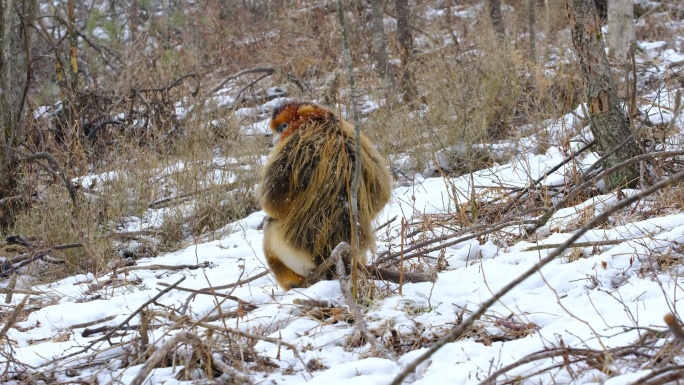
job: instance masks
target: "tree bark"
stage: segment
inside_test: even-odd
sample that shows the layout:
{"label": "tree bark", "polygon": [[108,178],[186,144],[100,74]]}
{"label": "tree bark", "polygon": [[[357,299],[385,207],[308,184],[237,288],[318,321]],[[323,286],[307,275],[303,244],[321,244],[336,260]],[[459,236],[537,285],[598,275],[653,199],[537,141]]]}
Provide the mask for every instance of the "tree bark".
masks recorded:
{"label": "tree bark", "polygon": [[528,0],[528,20],[529,42],[529,57],[532,62],[536,62],[536,0]]}
{"label": "tree bark", "polygon": [[20,173],[19,165],[15,162],[19,155],[16,150],[24,141],[24,121],[26,98],[31,73],[30,68],[31,56],[32,30],[29,25],[34,21],[37,10],[37,0],[32,0],[17,2],[10,0],[0,0],[0,91],[0,147],[0,227],[6,227],[18,201],[14,196]]}
{"label": "tree bark", "polygon": [[383,82],[385,84],[386,90],[390,89],[392,79],[389,72],[389,65],[387,51],[386,35],[384,29],[383,16],[384,18],[383,0],[370,0],[372,12],[371,27],[373,51],[373,57],[377,71]]}
{"label": "tree bark", "polygon": [[634,7],[631,0],[610,0],[607,5],[608,35],[607,41],[608,43],[610,56],[622,63],[626,63],[630,47],[635,38],[634,13]]}
{"label": "tree bark", "polygon": [[[10,49],[11,31],[11,20],[13,4],[13,0],[0,0],[0,91],[0,132],[0,200],[9,196],[13,189],[12,154],[10,146],[12,134],[14,129],[14,117],[11,100],[11,94],[12,84],[10,75],[11,61]],[[3,214],[4,209],[0,206],[0,214]]]}
{"label": "tree bark", "polygon": [[417,95],[417,89],[415,84],[412,63],[413,43],[410,26],[410,18],[408,0],[396,0],[395,4],[395,8],[397,16],[397,38],[400,48],[401,70],[401,91],[404,102],[412,103]]}
{"label": "tree bark", "polygon": [[500,0],[488,0],[488,4],[489,12],[492,24],[495,31],[500,41],[503,41],[505,37],[505,31],[501,9],[501,4]]}
{"label": "tree bark", "polygon": [[[599,18],[593,0],[567,0],[567,7],[572,29],[572,40],[578,58],[585,87],[587,91],[589,115],[593,134],[597,141],[599,154],[604,155],[615,149],[632,134],[626,114],[620,105],[617,93],[617,88],[611,76],[610,67],[604,44]],[[626,186],[635,186],[638,181],[639,174],[636,165],[622,170],[609,176],[607,180],[607,188],[611,190]],[[631,140],[608,157],[605,162],[604,167],[609,168],[639,154],[639,148],[635,140]]]}

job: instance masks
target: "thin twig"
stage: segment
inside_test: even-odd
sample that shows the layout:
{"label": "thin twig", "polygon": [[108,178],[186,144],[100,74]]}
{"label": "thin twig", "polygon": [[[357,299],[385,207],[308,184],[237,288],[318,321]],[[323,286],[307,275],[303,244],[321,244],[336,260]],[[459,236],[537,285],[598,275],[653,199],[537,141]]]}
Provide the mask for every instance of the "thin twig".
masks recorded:
{"label": "thin twig", "polygon": [[20,262],[11,268],[0,272],[0,278],[7,276],[15,272],[24,266],[33,262],[37,260],[41,260],[45,257],[51,252],[56,250],[60,250],[77,247],[82,247],[82,244],[70,244],[66,245],[59,245],[35,252],[30,258],[24,259]]}
{"label": "thin twig", "polygon": [[52,154],[45,152],[40,152],[21,158],[17,159],[18,162],[28,162],[33,161],[39,159],[43,159],[47,160],[54,169],[54,171],[60,176],[64,183],[68,191],[75,208],[77,205],[76,186],[72,183],[70,177],[69,179],[62,167],[61,168],[59,164],[56,159]]}
{"label": "thin twig", "polygon": [[145,308],[156,301],[175,287],[184,281],[187,277],[184,276],[170,286],[162,290],[150,299],[144,303],[133,312],[123,321],[114,328],[101,337],[91,342],[83,348],[62,357],[56,358],[44,364],[46,366],[86,352],[99,343],[107,340],[118,330],[124,326]]}
{"label": "thin twig", "polygon": [[178,345],[182,343],[188,344],[192,346],[194,351],[198,354],[205,353],[208,363],[211,364],[211,355],[209,349],[207,349],[201,338],[194,334],[186,331],[180,331],[162,344],[162,346],[156,349],[130,383],[132,385],[141,385],[154,368],[156,368],[169,353]]}
{"label": "thin twig", "polygon": [[[453,233],[448,234],[422,242],[416,244],[410,247],[404,249],[405,259],[414,257],[416,254],[406,254],[418,249],[443,241],[461,236],[465,234],[472,233],[472,234],[448,243],[439,245],[426,250],[422,250],[418,254],[423,254],[438,250],[457,244],[466,240],[472,239],[512,225],[519,224],[523,222],[519,217],[527,216],[539,211],[546,211],[546,208],[533,208],[522,212],[518,212],[507,216],[495,223],[486,223],[479,225],[469,227]],[[401,256],[400,252],[392,253],[388,250],[379,254],[376,263],[377,265],[385,263],[398,258]],[[485,229],[487,229],[482,232],[475,233],[475,231]]]}
{"label": "thin twig", "polygon": [[[196,294],[200,294],[214,296],[228,299],[237,302],[248,311],[254,310],[258,307],[250,303],[232,295],[220,293],[216,293],[214,289],[200,289],[200,290],[181,287],[177,287],[174,289],[181,291],[188,292]],[[165,287],[172,286],[166,283],[158,283],[158,285]]]}
{"label": "thin twig", "polygon": [[594,145],[596,141],[594,140],[589,143],[577,151],[571,154],[569,157],[550,169],[545,172],[539,177],[530,184],[524,187],[518,194],[509,204],[504,210],[504,212],[508,212],[516,202],[520,199],[529,191],[532,186],[536,186],[544,180],[550,175],[571,161],[575,159],[582,153]]}
{"label": "thin twig", "polygon": [[504,366],[492,373],[477,385],[487,385],[496,383],[496,378],[501,375],[517,367],[540,360],[557,357],[579,356],[586,357],[595,354],[599,354],[598,351],[590,349],[576,349],[564,347],[557,347],[559,348],[550,349],[530,354],[508,365]]}
{"label": "thin twig", "polygon": [[12,313],[6,321],[4,326],[0,331],[0,341],[5,336],[7,332],[14,324],[19,315],[23,309],[31,295],[26,295],[18,305],[14,309]]}
{"label": "thin twig", "polygon": [[244,75],[254,73],[266,73],[271,76],[276,70],[272,67],[254,67],[252,68],[246,69],[230,75],[226,78],[216,87],[211,91],[211,95],[222,89],[225,84],[230,81],[238,78]]}
{"label": "thin twig", "polygon": [[[617,239],[615,240],[608,240],[585,242],[580,242],[574,243],[568,247],[570,248],[591,247],[610,245],[614,245],[633,240],[634,239]],[[531,251],[535,251],[547,249],[554,248],[561,246],[560,242],[555,244],[543,244],[529,247],[518,250],[524,252]]]}
{"label": "thin twig", "polygon": [[201,289],[202,290],[220,290],[232,288],[244,285],[251,282],[268,275],[270,272],[267,270],[265,270],[260,273],[256,275],[246,279],[229,284],[220,286],[214,286],[209,288]]}
{"label": "thin twig", "polygon": [[341,242],[332,251],[330,259],[334,259],[336,266],[336,271],[340,285],[351,314],[352,314],[356,326],[367,342],[371,345],[374,350],[384,358],[389,360],[396,361],[392,354],[378,343],[375,336],[371,333],[356,304],[356,301],[352,294],[349,283],[349,280],[346,274],[344,262],[342,256],[343,253],[349,254],[351,250],[349,244],[345,242]]}
{"label": "thin twig", "polygon": [[283,346],[291,350],[296,358],[303,364],[309,374],[311,374],[309,369],[301,357],[295,345],[276,338],[256,334],[245,332],[235,329],[212,324],[207,322],[196,321],[186,316],[178,316],[174,314],[156,311],[150,311],[150,315],[166,318],[178,324],[189,324],[195,327],[200,327],[217,332],[226,333],[238,336],[272,343],[278,346]]}
{"label": "thin twig", "polygon": [[362,177],[361,150],[361,141],[360,132],[361,122],[357,106],[356,105],[357,94],[349,35],[345,21],[344,9],[341,0],[336,0],[338,19],[343,40],[343,56],[347,69],[350,92],[350,99],[349,103],[352,111],[352,123],[354,127],[354,142],[355,142],[353,171],[348,189],[351,217],[351,258],[352,262],[351,277],[353,283],[354,294],[356,294],[356,288],[358,275],[357,262],[360,258],[357,254],[359,247],[359,231],[358,227],[359,223],[358,214],[359,209],[358,202],[358,195]]}
{"label": "thin twig", "polygon": [[397,216],[394,216],[394,217],[381,224],[377,226],[374,230],[376,232],[386,227],[397,219]]}
{"label": "thin twig", "polygon": [[626,146],[629,142],[634,140],[634,136],[630,135],[617,146],[605,154],[591,165],[588,169],[584,171],[582,175],[582,179],[585,179],[591,171],[601,165],[607,159],[622,148],[622,147]]}
{"label": "thin twig", "polygon": [[128,272],[138,270],[166,270],[173,271],[186,270],[194,270],[202,268],[206,268],[210,266],[209,262],[205,262],[200,264],[192,265],[165,265],[159,264],[136,266],[129,266],[117,271],[118,273],[124,272]]}

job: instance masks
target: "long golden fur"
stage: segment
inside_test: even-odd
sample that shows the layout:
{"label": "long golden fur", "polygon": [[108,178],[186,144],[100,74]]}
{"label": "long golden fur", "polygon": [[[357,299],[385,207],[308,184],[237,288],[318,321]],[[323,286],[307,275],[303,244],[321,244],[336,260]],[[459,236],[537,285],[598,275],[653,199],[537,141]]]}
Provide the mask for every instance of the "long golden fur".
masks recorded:
{"label": "long golden fur", "polygon": [[[339,242],[351,242],[351,230],[349,190],[355,157],[355,138],[353,125],[339,118],[330,110],[312,103],[292,102],[276,108],[270,124],[275,136],[275,146],[260,173],[260,183],[257,193],[260,205],[270,218],[264,230],[264,250],[268,264],[280,285],[286,290],[304,285],[306,276],[327,257]],[[358,194],[358,249],[356,255],[364,262],[368,251],[374,247],[375,242],[372,221],[389,200],[391,195],[391,182],[385,161],[366,136],[361,134],[362,177]]]}

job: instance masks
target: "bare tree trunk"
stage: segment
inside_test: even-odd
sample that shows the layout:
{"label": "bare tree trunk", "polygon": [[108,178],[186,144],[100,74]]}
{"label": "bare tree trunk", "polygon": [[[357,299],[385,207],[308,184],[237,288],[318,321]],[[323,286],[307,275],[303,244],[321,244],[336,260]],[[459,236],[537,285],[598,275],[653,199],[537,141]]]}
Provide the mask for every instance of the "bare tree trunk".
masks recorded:
{"label": "bare tree trunk", "polygon": [[67,29],[67,33],[70,46],[70,56],[71,82],[71,92],[76,93],[78,89],[78,44],[77,46],[78,36],[75,30],[76,24],[74,4],[74,0],[68,0],[67,5],[69,25]]}
{"label": "bare tree trunk", "polygon": [[501,10],[501,4],[500,0],[488,0],[489,12],[492,24],[494,29],[497,34],[500,41],[503,41],[505,37],[505,32]]}
{"label": "bare tree trunk", "polygon": [[389,72],[389,65],[387,51],[386,35],[384,30],[383,15],[384,17],[383,0],[370,0],[372,12],[371,27],[374,62],[379,75],[385,84],[386,91],[390,91],[392,79]]}
{"label": "bare tree trunk", "polygon": [[[12,152],[10,147],[11,135],[15,127],[13,110],[11,104],[11,92],[6,92],[6,90],[11,90],[12,86],[10,74],[11,62],[10,52],[11,28],[11,17],[13,5],[13,0],[0,0],[0,90],[4,90],[0,94],[0,200],[9,196],[13,190],[14,180],[12,168]],[[3,212],[2,207],[0,207],[0,216]]]}
{"label": "bare tree trunk", "polygon": [[[572,38],[574,47],[578,57],[585,86],[588,92],[588,107],[591,124],[591,129],[597,141],[599,153],[603,155],[608,153],[615,149],[632,134],[630,130],[629,122],[618,98],[616,85],[611,77],[610,66],[605,50],[599,18],[592,0],[567,0],[569,17],[572,25]],[[607,182],[607,188],[612,190],[626,185],[634,186],[638,180],[639,174],[636,165],[621,170],[609,176]],[[604,167],[610,168],[640,153],[636,141],[632,140],[607,157]]]}
{"label": "bare tree trunk", "polygon": [[129,21],[130,39],[133,44],[137,37],[137,32],[139,20],[139,7],[138,0],[131,0],[131,4],[129,10]]}
{"label": "bare tree trunk", "polygon": [[352,58],[349,35],[347,31],[344,14],[344,10],[341,0],[336,0],[338,18],[341,31],[343,36],[344,52],[344,59],[347,69],[349,79],[350,95],[350,102],[355,135],[355,156],[353,172],[351,176],[350,197],[350,202],[352,217],[351,223],[352,235],[351,239],[352,249],[351,278],[353,285],[353,296],[357,299],[358,277],[358,273],[357,262],[359,257],[356,252],[359,246],[358,239],[358,192],[361,181],[361,173],[360,128],[361,122],[356,104],[357,91],[356,89]]}
{"label": "bare tree trunk", "polygon": [[634,10],[632,0],[610,0],[607,5],[608,35],[607,39],[609,48],[609,54],[623,64],[627,61],[630,46],[635,39]]}
{"label": "bare tree trunk", "polygon": [[528,0],[528,20],[529,42],[529,57],[532,62],[536,61],[536,6],[536,0]]}
{"label": "bare tree trunk", "polygon": [[12,0],[0,0],[0,91],[0,148],[0,227],[8,226],[13,211],[17,203],[15,197],[20,171],[16,162],[19,155],[16,150],[24,141],[24,121],[26,98],[30,76],[32,30],[29,25],[34,21],[37,10],[37,0],[29,0],[16,3]]}
{"label": "bare tree trunk", "polygon": [[395,5],[397,17],[397,37],[400,47],[401,71],[401,91],[404,102],[411,103],[417,97],[417,89],[415,83],[412,65],[412,59],[413,43],[410,26],[410,18],[408,0],[396,0]]}

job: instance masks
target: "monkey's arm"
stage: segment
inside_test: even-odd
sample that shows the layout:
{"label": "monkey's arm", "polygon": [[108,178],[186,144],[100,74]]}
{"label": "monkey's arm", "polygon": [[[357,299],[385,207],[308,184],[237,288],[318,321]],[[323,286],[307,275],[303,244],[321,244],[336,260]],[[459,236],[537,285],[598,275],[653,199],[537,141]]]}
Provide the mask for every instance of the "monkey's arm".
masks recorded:
{"label": "monkey's arm", "polygon": [[276,219],[283,217],[290,208],[291,200],[290,194],[291,168],[287,161],[287,156],[281,151],[276,157],[265,166],[261,178],[258,190],[258,198],[260,206],[266,213],[270,217]]}
{"label": "monkey's arm", "polygon": [[364,155],[363,162],[367,165],[363,173],[364,182],[368,190],[370,209],[373,216],[377,215],[389,201],[391,197],[391,192],[392,186],[391,179],[386,162],[379,152],[372,145],[366,138],[362,138],[362,143]]}

